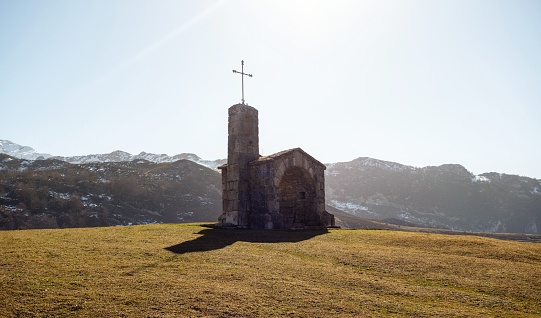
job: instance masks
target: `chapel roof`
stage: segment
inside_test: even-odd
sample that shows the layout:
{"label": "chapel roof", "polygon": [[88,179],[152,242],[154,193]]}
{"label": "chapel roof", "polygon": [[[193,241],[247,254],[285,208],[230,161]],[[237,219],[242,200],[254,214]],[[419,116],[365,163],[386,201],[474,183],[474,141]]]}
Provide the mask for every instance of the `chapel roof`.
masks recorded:
{"label": "chapel roof", "polygon": [[295,152],[299,152],[304,156],[308,157],[309,159],[315,163],[324,167],[325,167],[325,165],[311,156],[300,148],[295,148],[286,150],[270,155],[266,156],[262,156],[255,160],[249,163],[249,165],[257,165],[266,163],[288,155]]}

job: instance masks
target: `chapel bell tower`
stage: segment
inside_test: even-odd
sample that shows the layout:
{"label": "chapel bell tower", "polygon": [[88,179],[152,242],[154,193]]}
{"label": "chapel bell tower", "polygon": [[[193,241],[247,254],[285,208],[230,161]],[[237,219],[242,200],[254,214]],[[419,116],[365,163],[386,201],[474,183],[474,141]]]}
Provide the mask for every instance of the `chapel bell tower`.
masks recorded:
{"label": "chapel bell tower", "polygon": [[244,61],[241,61],[241,71],[232,71],[241,75],[242,85],[242,103],[231,106],[228,110],[228,152],[227,163],[217,168],[222,169],[222,213],[218,220],[218,226],[236,228],[265,229],[319,229],[335,226],[334,216],[325,210],[325,165],[320,162],[299,148],[291,149],[263,157],[259,155],[258,110],[246,104],[244,98],[244,76],[252,77],[252,75],[244,72]]}
{"label": "chapel bell tower", "polygon": [[259,158],[258,110],[253,107],[243,104],[237,104],[230,107],[228,111],[228,152],[227,165],[219,167],[222,171],[223,199],[223,213],[219,220],[222,226],[227,226],[248,227],[250,215],[250,176],[249,163]]}

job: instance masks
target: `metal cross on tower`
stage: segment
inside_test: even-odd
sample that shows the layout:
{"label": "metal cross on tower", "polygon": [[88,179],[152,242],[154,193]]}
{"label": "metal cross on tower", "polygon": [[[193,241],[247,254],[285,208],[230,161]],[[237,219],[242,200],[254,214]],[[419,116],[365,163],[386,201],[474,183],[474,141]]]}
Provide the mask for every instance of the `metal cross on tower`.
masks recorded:
{"label": "metal cross on tower", "polygon": [[244,68],[244,62],[242,59],[241,64],[241,72],[239,72],[235,70],[233,70],[233,73],[236,73],[241,74],[242,82],[242,100],[241,98],[242,104],[245,104],[244,95],[244,77],[245,75],[250,77],[254,77],[253,76],[252,74],[244,73],[243,66]]}

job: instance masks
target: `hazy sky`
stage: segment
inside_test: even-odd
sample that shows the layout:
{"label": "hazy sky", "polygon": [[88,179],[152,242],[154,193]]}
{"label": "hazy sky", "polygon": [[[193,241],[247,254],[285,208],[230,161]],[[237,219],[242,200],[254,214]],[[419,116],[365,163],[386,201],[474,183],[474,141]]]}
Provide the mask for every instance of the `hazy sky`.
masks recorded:
{"label": "hazy sky", "polygon": [[227,149],[227,109],[241,100],[241,78],[231,70],[240,70],[240,60],[245,59],[245,71],[255,76],[245,80],[245,101],[259,110],[261,154],[267,155],[289,148],[300,147],[324,163],[347,161],[364,156],[416,166],[459,163],[475,174],[492,171],[541,178],[541,1],[506,0],[345,1],[264,1],[246,0],[194,1],[80,0],[20,1],[0,0],[0,137],[54,155],[80,155],[121,150],[136,154],[142,151],[172,155],[190,151],[206,159],[226,158]]}

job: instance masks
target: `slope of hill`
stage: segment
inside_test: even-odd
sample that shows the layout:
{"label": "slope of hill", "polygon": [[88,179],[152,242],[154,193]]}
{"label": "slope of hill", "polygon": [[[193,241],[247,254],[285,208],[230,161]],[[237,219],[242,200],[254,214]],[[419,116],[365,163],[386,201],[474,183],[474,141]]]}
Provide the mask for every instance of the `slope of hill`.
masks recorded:
{"label": "slope of hill", "polygon": [[541,313],[541,244],[512,242],[479,237],[373,230],[279,231],[224,230],[205,228],[195,224],[50,230],[16,231],[0,231],[0,266],[0,317],[13,317],[261,317],[539,317]]}
{"label": "slope of hill", "polygon": [[54,159],[28,161],[0,154],[0,229],[50,228],[63,227],[78,227],[151,223],[207,221],[216,220],[221,210],[221,179],[218,172],[188,160],[181,160],[170,163],[153,163],[142,159],[126,162],[93,163],[77,165]]}
{"label": "slope of hill", "polygon": [[487,173],[475,176],[460,165],[450,164],[434,167],[417,168],[369,158],[359,158],[350,162],[328,165],[326,181],[327,204],[360,217],[381,219],[394,218],[428,226],[465,230],[495,232],[541,233],[541,181],[531,178],[494,173]]}

